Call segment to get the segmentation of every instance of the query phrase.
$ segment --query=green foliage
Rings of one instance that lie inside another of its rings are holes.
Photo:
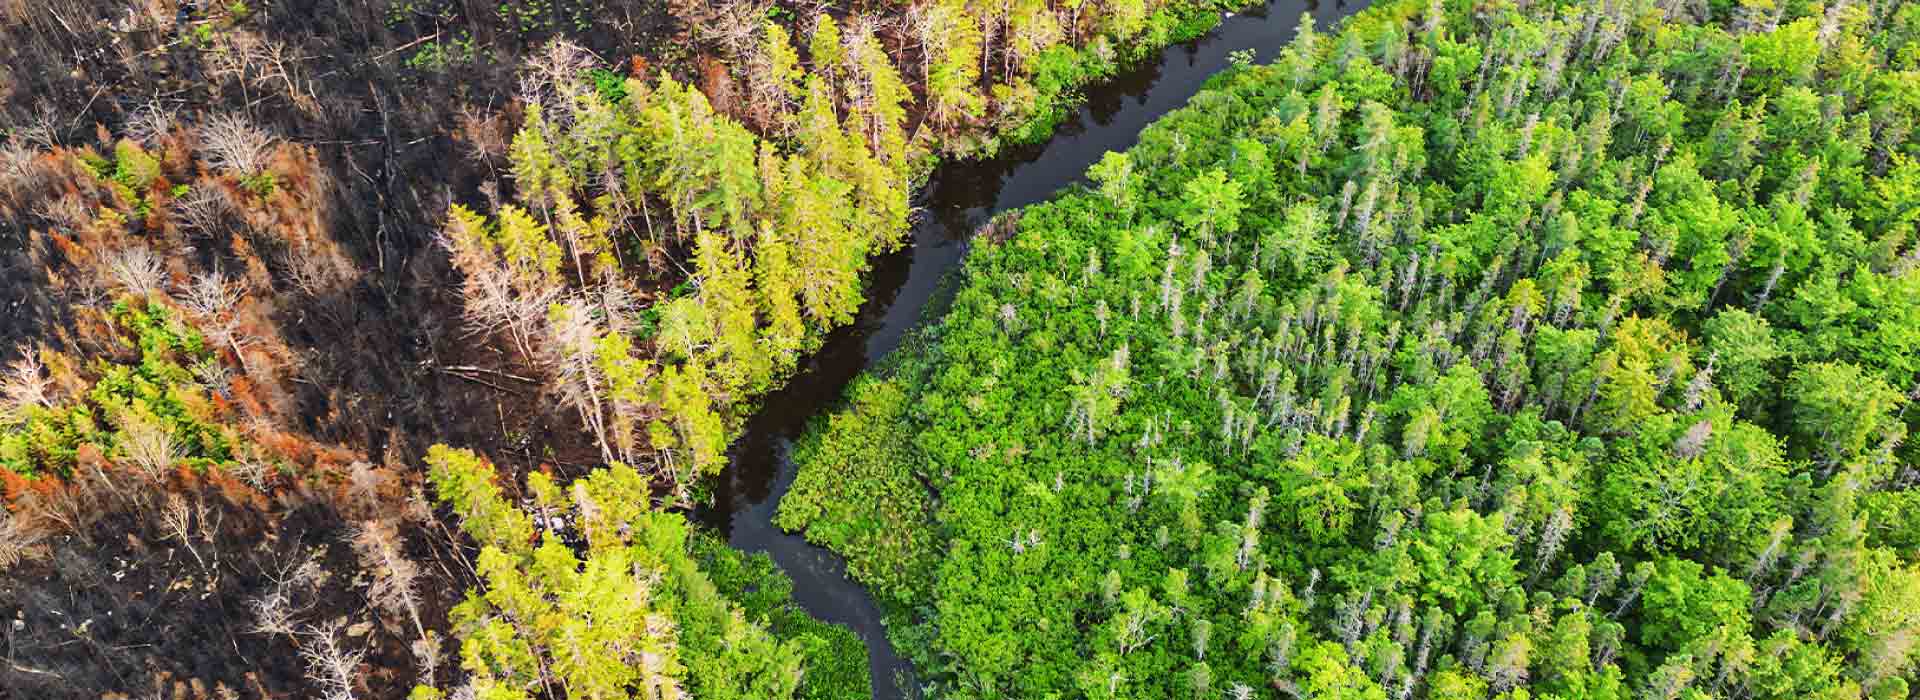
[[[795,697],[810,700],[834,700],[872,695],[866,645],[852,630],[811,618],[791,598],[793,583],[765,554],[748,554],[732,548],[714,536],[697,533],[691,539],[695,558],[722,597],[737,602],[748,620],[762,620],[771,634],[780,639],[796,641],[807,664],[801,685]]]
[[[226,388],[205,386],[189,368],[215,359],[203,338],[163,304],[129,297],[116,303],[108,313],[134,362],[118,362],[102,357],[87,371],[95,378],[84,394],[59,403],[21,405],[10,411],[0,411],[0,467],[25,477],[72,475],[80,446],[89,445],[114,461],[151,469],[167,469],[177,464],[200,470],[232,460],[239,437],[218,419],[210,394]]]
[[[443,72],[472,64],[481,59],[482,51],[470,31],[463,30],[454,36],[444,41],[438,39],[426,42],[407,57],[404,63],[408,68],[426,72]]]
[[[1916,313],[1914,118],[1911,96],[1865,89],[1912,65],[1920,13],[1899,22],[1797,3],[1680,9],[1573,3],[1377,3],[1330,36],[1304,30],[1273,65],[1237,67],[1088,172],[1092,184],[1023,210],[1011,238],[974,242],[950,310],[902,363],[914,369],[856,381],[841,412],[815,426],[794,454],[802,469],[781,521],[850,556],[855,575],[909,606],[913,627],[895,631],[937,697],[1487,697],[1512,698],[1903,697],[1920,633],[1920,574],[1914,564]],[[891,528],[934,533],[928,545],[879,546]]]
[[[842,69],[866,87],[843,117],[818,81],[810,81],[807,105],[795,118],[796,152],[786,154],[713,108],[698,90],[665,77],[647,83],[598,69],[554,77],[570,100],[558,105],[530,105],[509,152],[518,197],[490,221],[459,205],[451,209],[444,239],[466,279],[468,321],[484,332],[506,334],[529,360],[553,364],[562,393],[609,460],[647,461],[677,499],[690,505],[696,481],[717,471],[745,410],[837,325],[850,321],[861,300],[860,277],[872,255],[898,247],[906,232],[908,181],[903,129],[905,89],[876,39],[855,37]],[[647,291],[651,304],[628,304]]]
[[[455,512],[461,527],[481,545],[475,564],[483,583],[449,613],[461,643],[459,658],[480,697],[527,698],[554,691],[579,698],[828,698],[868,690],[863,647],[850,631],[806,618],[788,598],[791,585],[765,558],[751,559],[691,531],[684,517],[654,509],[649,480],[619,462],[561,487],[537,472],[528,479],[531,514],[507,502],[495,484],[493,466],[469,451],[435,445],[427,457],[437,498]],[[434,696],[436,689],[416,689],[416,695]],[[810,673],[816,659],[821,673]]]
[[[916,602],[910,598],[934,569],[932,509],[926,489],[914,473],[900,467],[919,462],[906,424],[911,394],[904,379],[864,379],[849,388],[850,411],[831,416],[829,425],[811,433],[793,448],[794,460],[815,466],[804,474],[781,500],[776,524],[788,530],[804,530],[809,540],[841,552],[848,560],[848,572],[883,598],[901,604]],[[858,500],[841,497],[850,490],[863,495]]]
[[[1641,634],[1642,641],[1653,648],[1678,651],[1690,648],[1696,642],[1718,634],[1724,639],[1744,637],[1748,628],[1747,608],[1751,593],[1744,583],[1721,572],[1705,575],[1700,564],[1689,560],[1660,560],[1646,588],[1644,625]]]

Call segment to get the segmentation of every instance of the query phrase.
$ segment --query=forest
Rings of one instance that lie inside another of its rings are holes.
[[[989,158],[1011,146],[1042,142],[1077,106],[1083,89],[1206,31],[1239,4],[1211,0],[853,3],[508,1],[493,5],[426,0],[308,3],[167,0],[12,0],[0,11],[0,457],[0,697],[69,698],[847,698],[873,695],[866,638],[815,616],[776,562],[694,522],[748,417],[864,306],[872,261],[905,244],[917,190],[941,161]]]
[[[0,698],[508,700],[726,698],[1338,699],[1898,700],[1914,696],[1920,650],[1920,188],[1920,6],[1881,0],[1384,0],[1322,26],[1318,7],[1236,0],[936,0],[798,3],[766,0],[375,0],[352,2],[0,0],[0,522]],[[1079,105],[1102,81],[1154,80],[1157,61],[1192,61],[1209,30],[1248,9],[1292,38],[1232,55],[1197,94],[1045,201],[992,216],[901,344],[844,387],[816,376],[893,301],[880,261],[905,261],[947,169],[1032,157],[1053,134],[1103,126]],[[708,512],[735,489],[748,440],[776,449],[774,524],[809,540],[885,614],[885,638],[826,620],[847,610],[772,552],[742,547]],[[805,384],[838,400],[795,440],[749,434]],[[905,657],[909,672],[885,678],[881,650]]]
[[[971,248],[947,312],[866,377],[793,450],[801,470],[778,521],[839,552],[888,607],[895,643],[913,659],[929,698],[1635,698],[1911,698],[1920,630],[1920,451],[1909,438],[1920,419],[1920,164],[1912,135],[1920,110],[1920,5],[1879,2],[1482,2],[1407,0],[1377,3],[1331,31],[1303,25],[1275,62],[1227,69],[1198,96],[1088,171],[1086,184],[1001,218]]]

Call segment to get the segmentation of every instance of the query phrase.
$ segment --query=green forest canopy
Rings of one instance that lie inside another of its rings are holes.
[[[1329,36],[1306,26],[1273,64],[1234,70],[1090,171],[1092,183],[1022,212],[1010,240],[976,242],[949,315],[924,331],[914,350],[851,387],[847,405],[796,446],[803,473],[782,504],[781,523],[839,550],[906,623],[894,635],[941,698],[1908,698],[1920,623],[1920,451],[1905,439],[1920,419],[1920,162],[1910,133],[1920,114],[1920,6],[1861,2],[1405,2],[1375,5]]]

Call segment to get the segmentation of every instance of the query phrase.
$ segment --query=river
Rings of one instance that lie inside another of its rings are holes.
[[[1087,90],[1087,103],[1044,144],[1010,150],[991,160],[952,162],[938,168],[915,202],[920,211],[910,247],[874,260],[867,299],[854,322],[836,331],[781,390],[769,394],[732,449],[730,463],[717,480],[713,505],[697,515],[703,523],[728,533],[729,544],[747,552],[765,552],[793,579],[795,602],[815,617],[853,629],[868,645],[875,700],[894,700],[910,696],[895,680],[912,672],[886,638],[879,607],[864,588],[848,579],[840,557],[772,524],[778,503],[797,473],[787,451],[813,417],[834,408],[849,380],[894,349],[913,326],[947,274],[963,259],[969,235],[996,213],[1044,200],[1058,190],[1082,180],[1084,172],[1105,153],[1130,148],[1145,125],[1188,102],[1209,76],[1228,66],[1229,54],[1251,48],[1257,62],[1270,61],[1293,35],[1301,12],[1311,13],[1323,31],[1366,3],[1274,0],[1263,7],[1229,17],[1205,37],[1165,49],[1158,58]]]

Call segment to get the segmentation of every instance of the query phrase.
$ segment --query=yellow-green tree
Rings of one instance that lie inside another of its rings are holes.
[[[507,502],[494,482],[494,467],[472,452],[435,445],[428,454],[429,476],[440,502],[451,508],[462,528],[482,546],[475,565],[482,583],[449,613],[460,645],[460,662],[477,697],[494,700],[558,697],[581,699],[791,698],[799,688],[804,669],[800,643],[778,639],[718,592],[691,555],[690,529],[684,517],[654,509],[650,479],[617,462],[562,487],[540,472],[528,476],[525,492],[539,520]],[[438,689],[417,688],[416,699],[445,697]]]

